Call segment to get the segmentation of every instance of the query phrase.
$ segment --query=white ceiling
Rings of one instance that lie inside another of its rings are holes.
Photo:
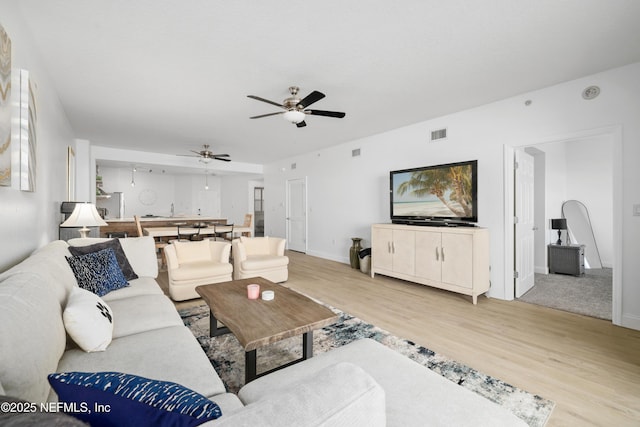
[[[77,137],[97,145],[178,155],[208,143],[216,153],[228,153],[236,161],[262,164],[404,126],[634,62],[640,61],[640,0],[403,0],[358,0],[290,1],[270,0],[16,0]],[[279,116],[250,120],[250,116],[280,111],[274,106],[247,98],[250,93],[281,103],[292,84],[300,87],[302,97],[316,89],[327,95],[312,108],[347,112],[344,119],[308,116],[307,127],[298,129]]]

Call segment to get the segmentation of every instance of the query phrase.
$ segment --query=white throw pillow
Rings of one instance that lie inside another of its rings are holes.
[[[247,255],[268,254],[270,251],[268,236],[262,237],[256,237],[252,238],[241,236],[241,242],[245,247],[245,252]]]
[[[100,297],[93,293],[84,289],[75,286],[70,293],[67,304],[63,313],[63,321],[67,332],[76,344],[86,352],[91,352],[104,351],[112,341],[113,329],[113,314],[111,309]]]
[[[174,243],[179,264],[204,261],[211,261],[211,251],[208,238],[202,241],[184,242],[174,242]]]

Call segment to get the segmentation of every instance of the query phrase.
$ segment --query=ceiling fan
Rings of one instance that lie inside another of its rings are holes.
[[[212,160],[218,160],[227,162],[231,161],[229,154],[216,154],[209,150],[209,144],[203,145],[203,150],[198,151],[188,150],[198,155],[197,156],[189,155],[179,155],[182,156],[195,157],[199,157],[199,161],[204,163],[208,163]]]
[[[305,115],[312,115],[339,118],[345,117],[345,113],[341,112],[306,109],[312,104],[322,99],[326,96],[318,91],[314,91],[302,99],[298,98],[299,87],[292,85],[289,89],[291,96],[285,99],[282,104],[253,95],[247,97],[277,106],[285,110],[284,111],[266,114],[250,117],[250,119],[254,119],[282,114],[285,119],[300,128],[306,126]]]

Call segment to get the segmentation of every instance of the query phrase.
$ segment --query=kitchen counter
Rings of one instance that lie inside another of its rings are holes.
[[[168,226],[172,226],[176,223],[187,223],[184,225],[189,225],[200,222],[226,224],[228,219],[193,215],[194,216],[154,217],[147,217],[141,216],[140,221],[143,227],[151,225],[155,227]],[[108,237],[112,234],[117,237],[121,237],[125,234],[131,237],[138,236],[137,228],[133,218],[123,218],[119,219],[105,219],[108,225],[100,228],[100,237]]]

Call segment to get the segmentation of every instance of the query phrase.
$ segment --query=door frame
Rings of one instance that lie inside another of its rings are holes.
[[[613,238],[613,256],[612,313],[612,323],[616,325],[622,325],[622,263],[623,207],[622,188],[623,184],[622,169],[622,125],[613,125],[604,127],[580,131],[536,141],[530,141],[522,144],[504,145],[503,150],[504,215],[503,219],[504,231],[504,296],[506,300],[513,300],[515,295],[513,274],[515,262],[514,233],[514,205],[515,201],[514,190],[514,153],[516,148],[554,142],[560,142],[599,136],[608,136],[612,138],[613,171],[613,222],[612,226]]]
[[[285,218],[286,223],[285,226],[285,232],[287,248],[289,248],[290,232],[290,220],[288,219],[289,215],[290,201],[290,183],[294,181],[302,181],[304,189],[304,248],[303,253],[308,253],[308,186],[307,177],[287,179],[286,181],[285,188],[286,189]]]

